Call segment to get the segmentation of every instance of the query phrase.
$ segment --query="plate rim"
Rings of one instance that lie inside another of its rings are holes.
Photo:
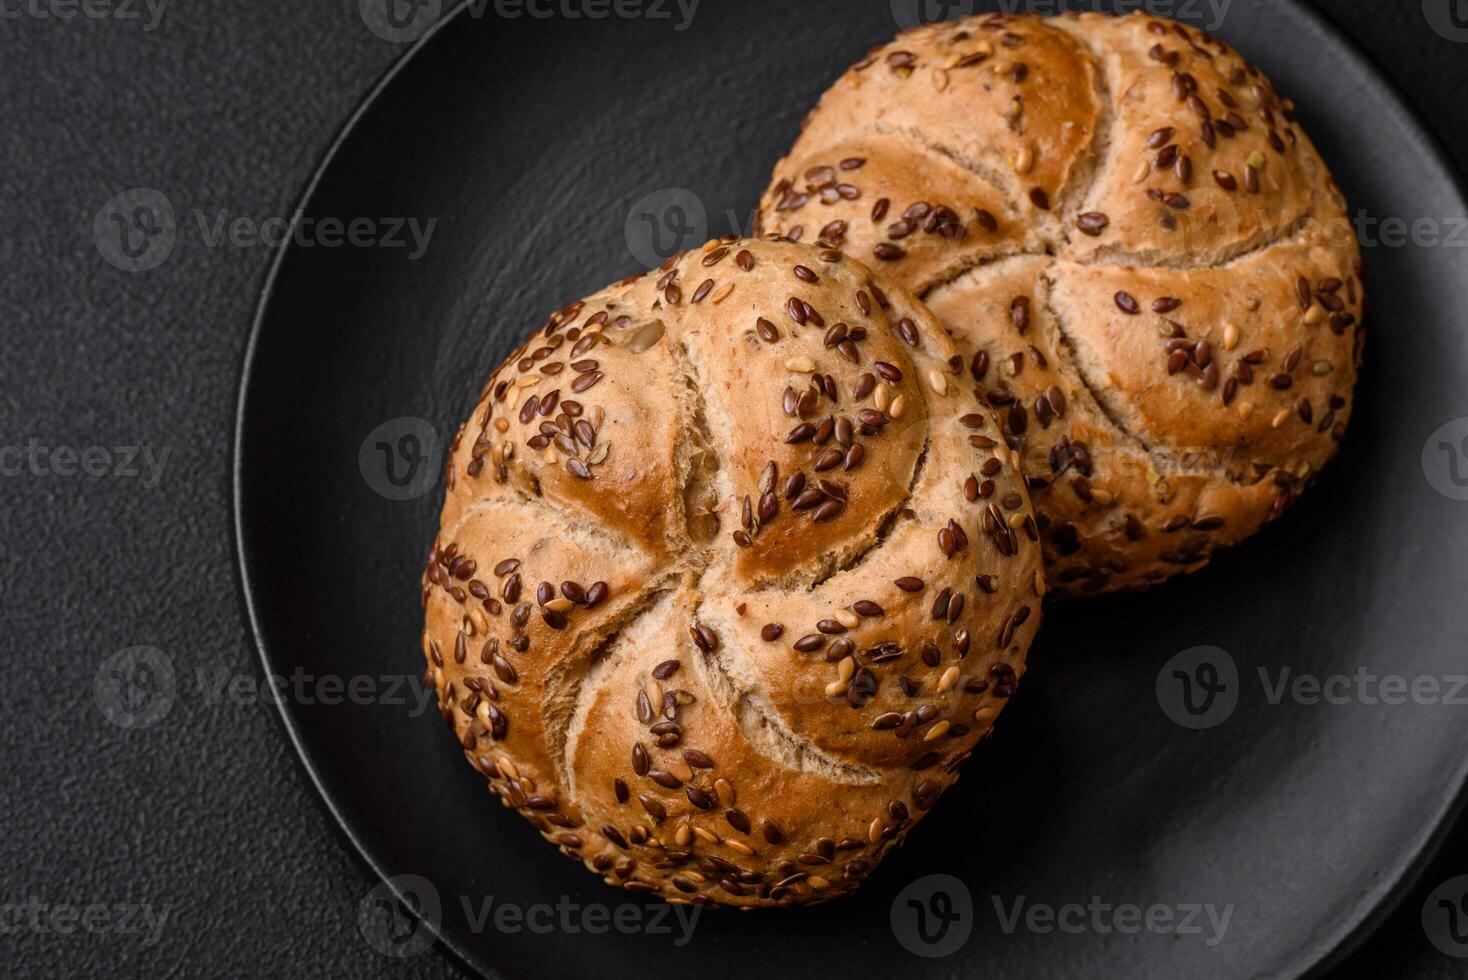
[[[1468,760],[1467,756],[1450,778],[1454,789],[1445,796],[1446,802],[1420,826],[1401,862],[1366,891],[1336,927],[1322,931],[1298,950],[1304,961],[1285,965],[1292,977],[1320,977],[1340,965],[1372,938],[1418,883],[1468,805]],[[255,594],[243,504],[243,440],[258,346],[283,267],[298,251],[292,233],[269,265],[251,320],[239,368],[229,455],[230,533],[236,589],[258,663],[266,675],[279,666],[266,641]],[[493,965],[486,972],[478,965],[482,958],[465,950],[451,932],[417,914],[378,857],[373,854],[325,783],[317,764],[306,748],[300,726],[288,699],[277,699],[276,708],[297,766],[304,772],[318,804],[329,817],[334,830],[348,845],[347,852],[381,884],[385,884],[434,939],[434,946],[466,973],[498,980],[503,975]],[[1407,126],[1415,150],[1446,175],[1461,212],[1468,213],[1464,176],[1436,133],[1429,128],[1397,82],[1384,72],[1372,55],[1314,5],[1302,0],[1263,0],[1292,9],[1318,33],[1353,55],[1365,76]],[[477,0],[456,0],[455,6],[440,17],[423,35],[408,45],[365,92],[330,141],[300,193],[292,212],[290,232],[294,231],[348,139],[400,75],[444,32],[456,26]]]
[[[229,455],[230,531],[236,588],[258,664],[267,676],[280,665],[270,652],[260,618],[246,546],[246,524],[243,503],[243,443],[251,384],[260,339],[284,264],[298,251],[294,234],[316,192],[347,141],[390,86],[440,34],[454,25],[477,0],[457,0],[456,6],[433,23],[423,35],[406,46],[361,97],[331,139],[295,201],[285,244],[271,260],[252,316],[236,382],[235,407]],[[283,699],[275,699],[276,713],[289,742],[295,765],[304,773],[318,806],[324,810],[335,834],[348,845],[346,854],[369,872],[368,889],[386,884],[400,905],[430,933],[434,947],[467,975],[501,980],[502,974],[492,966],[487,973],[446,929],[419,914],[416,903],[409,903],[387,868],[364,842],[324,781],[316,761],[306,749],[298,720]]]

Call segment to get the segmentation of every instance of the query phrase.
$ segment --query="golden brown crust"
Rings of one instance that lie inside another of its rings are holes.
[[[940,796],[1015,688],[1041,612],[1040,538],[1015,455],[999,438],[998,422],[962,381],[963,361],[935,318],[904,289],[883,290],[868,268],[836,251],[785,242],[723,239],[563,310],[493,375],[450,453],[443,520],[424,579],[424,651],[443,715],[496,795],[610,883],[680,901],[756,906],[818,901],[852,890]]]
[[[1329,459],[1345,429],[1362,339],[1359,252],[1339,191],[1293,114],[1264,77],[1219,40],[1144,13],[1120,18],[1088,14],[1055,18],[980,16],[906,32],[853,67],[824,95],[761,202],[763,231],[834,242],[919,295],[945,324],[970,366],[970,376],[1004,421],[1006,438],[1026,459],[1055,595],[1140,587],[1204,565],[1215,550],[1236,543],[1282,512]]]

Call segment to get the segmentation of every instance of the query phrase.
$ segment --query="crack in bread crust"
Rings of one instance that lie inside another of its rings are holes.
[[[1286,242],[1295,236],[1305,224],[1317,218],[1315,211],[1315,201],[1313,194],[1311,204],[1290,220],[1275,227],[1262,229],[1250,238],[1233,243],[1219,252],[1194,258],[1164,255],[1154,251],[1131,250],[1121,245],[1098,247],[1090,257],[1074,258],[1062,253],[1058,257],[1079,266],[1106,267],[1142,267],[1183,272],[1227,269],[1259,256]]]
[[[931,447],[931,439],[926,439],[915,461],[912,473],[902,499],[878,520],[872,541],[866,546],[846,555],[811,581],[806,590],[812,592],[836,576],[850,571],[858,567],[885,544],[896,525],[910,515],[909,506],[924,472]]]
[[[680,337],[673,350],[678,371],[674,381],[680,401],[684,404],[686,423],[680,435],[690,449],[676,455],[678,471],[678,493],[674,495],[674,505],[681,508],[681,524],[684,529],[684,546],[697,553],[696,562],[705,568],[711,560],[710,549],[717,538],[721,521],[714,512],[705,512],[704,528],[695,528],[693,520],[695,506],[711,494],[718,499],[723,459],[710,428],[708,406],[696,368],[690,356],[685,338]]]
[[[483,495],[476,497],[462,510],[451,524],[442,526],[439,532],[441,538],[453,540],[467,522],[482,512],[495,506],[516,506],[534,511],[541,516],[550,515],[554,520],[569,521],[571,515],[540,493],[527,493],[523,487],[510,483],[514,496],[510,497]],[[601,522],[578,521],[574,524],[578,532],[587,533],[602,540],[606,544],[633,551],[642,550],[634,539]]]
[[[1093,93],[1099,110],[1091,136],[1090,145],[1085,149],[1086,165],[1083,172],[1071,174],[1066,186],[1061,191],[1061,234],[1059,242],[1049,242],[1052,254],[1071,244],[1070,222],[1089,199],[1099,179],[1111,162],[1109,155],[1112,145],[1111,135],[1116,118],[1115,106],[1103,57],[1097,52],[1090,39],[1078,33],[1068,32],[1073,40],[1077,41],[1090,63]]]
[[[959,151],[929,137],[921,131],[912,127],[896,127],[874,122],[858,130],[873,134],[908,141],[943,157],[988,185],[1005,199],[1009,205],[1011,214],[1020,214],[1019,210],[1015,207],[1011,195],[1014,188],[1000,173],[968,157]]]
[[[1053,303],[1053,282],[1048,271],[1040,277],[1045,287],[1042,304],[1054,325],[1058,342],[1053,347],[1053,353],[1058,356],[1060,373],[1074,381],[1085,392],[1096,411],[1095,418],[1105,423],[1113,433],[1132,445],[1143,457],[1152,458],[1159,448],[1134,431],[1121,417],[1083,366],[1077,354],[1075,342],[1065,327],[1065,319]],[[1178,466],[1177,472],[1193,475],[1232,477],[1229,471],[1222,466],[1212,467]]]
[[[707,656],[691,658],[690,664],[701,676],[708,690],[713,692],[720,708],[732,718],[750,746],[764,758],[799,772],[815,773],[833,782],[855,786],[875,785],[884,778],[878,771],[846,762],[820,750],[812,741],[800,737],[785,721],[780,713],[759,690],[747,653],[726,637],[717,651]],[[690,618],[698,625],[701,601]]]
[[[777,589],[803,588],[807,592],[813,592],[832,578],[856,568],[883,545],[892,531],[906,516],[916,488],[921,479],[931,445],[931,440],[926,440],[915,460],[913,470],[902,498],[878,518],[869,542],[842,550],[831,550],[812,560],[815,567],[799,572],[754,580],[745,589],[750,595]]]
[[[654,612],[676,587],[677,574],[665,577],[636,597],[623,613],[583,643],[578,639],[578,649],[563,657],[547,676],[541,702],[542,715],[551,723],[547,726],[551,758],[569,800],[576,800],[575,775],[569,761],[583,733],[583,728],[590,706],[587,696],[595,687],[595,679],[612,666],[618,655],[617,647],[626,632],[644,617]]]
[[[923,301],[933,292],[955,284],[970,276],[977,270],[1012,259],[1028,258],[1055,254],[1048,243],[1043,249],[1029,249],[1019,246],[1010,247],[1002,245],[988,251],[971,253],[953,266],[922,282],[913,291]]]

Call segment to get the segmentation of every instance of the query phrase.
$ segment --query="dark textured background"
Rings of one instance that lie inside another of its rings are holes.
[[[185,696],[157,726],[129,733],[106,722],[93,703],[91,678],[112,652],[144,643],[171,653],[192,693],[196,667],[255,677],[260,671],[241,616],[231,552],[228,459],[239,368],[249,321],[272,254],[269,248],[207,247],[188,233],[162,267],[143,274],[122,273],[103,261],[90,237],[93,214],[115,193],[134,186],[158,187],[179,208],[257,217],[288,214],[330,142],[361,98],[401,52],[365,29],[354,0],[175,0],[151,33],[139,21],[0,17],[0,77],[5,95],[0,201],[5,274],[0,281],[0,445],[167,446],[171,456],[157,488],[126,478],[0,477],[0,564],[5,627],[0,632],[0,902],[150,902],[173,907],[159,943],[145,948],[138,936],[3,934],[0,947],[8,975],[243,976],[453,976],[457,969],[435,952],[404,963],[381,957],[357,935],[357,905],[369,886],[299,771],[273,707]],[[1315,2],[1398,83],[1463,172],[1468,166],[1468,44],[1451,44],[1429,29],[1418,0]],[[1391,918],[1341,970],[1345,977],[1468,977],[1468,960],[1449,960],[1426,943],[1417,920],[1430,887],[1468,869],[1468,827],[1463,824]],[[1233,17],[1267,0],[1234,0]]]

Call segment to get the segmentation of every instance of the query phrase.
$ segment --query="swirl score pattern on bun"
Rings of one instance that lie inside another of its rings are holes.
[[[449,454],[446,502],[423,582],[425,655],[443,716],[496,796],[530,820],[546,839],[612,884],[678,901],[754,906],[813,902],[851,891],[949,787],[1021,678],[1044,592],[1037,530],[1016,456],[999,437],[998,422],[960,378],[966,366],[938,323],[906,290],[882,286],[867,267],[837,251],[783,242],[721,239],[559,311],[492,375]]]
[[[1233,545],[1279,514],[1331,458],[1346,426],[1364,333],[1360,327],[1364,296],[1357,242],[1339,190],[1284,99],[1226,44],[1197,30],[1144,14],[1121,17],[1089,14],[1054,18],[983,16],[916,29],[873,51],[828,89],[761,201],[761,230],[841,247],[924,299],[965,355],[969,377],[999,414],[1010,445],[1022,452],[1041,530],[1048,577],[1058,595],[1138,588],[1204,565],[1216,549]]]

